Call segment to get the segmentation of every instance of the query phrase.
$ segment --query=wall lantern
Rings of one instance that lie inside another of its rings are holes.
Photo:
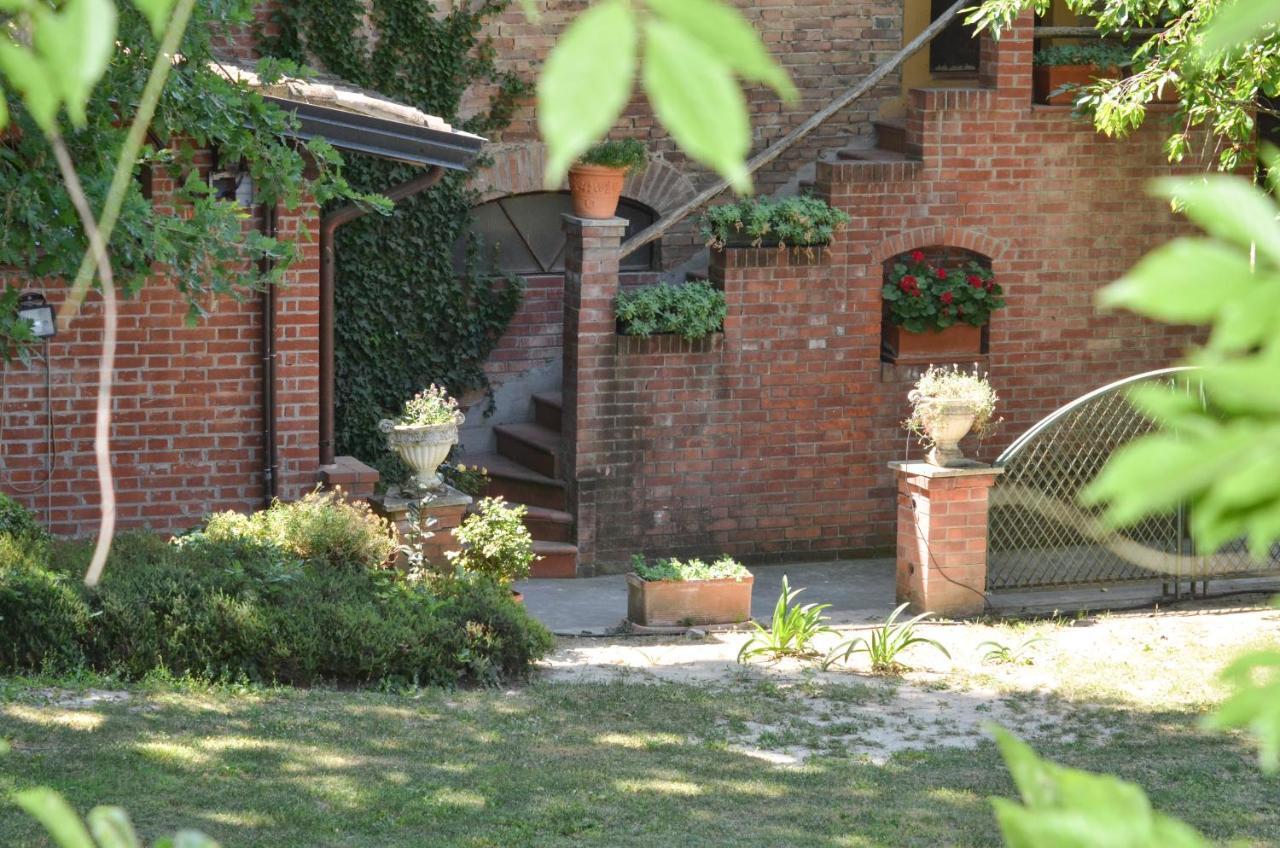
[[[29,323],[33,334],[36,338],[43,339],[51,338],[56,335],[56,326],[52,307],[48,305],[44,296],[37,292],[25,292],[19,296],[18,316]]]

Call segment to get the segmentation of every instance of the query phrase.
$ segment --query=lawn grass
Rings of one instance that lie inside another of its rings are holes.
[[[127,700],[67,708],[58,702],[84,693],[39,682],[11,681],[0,686],[0,735],[13,741],[13,751],[0,761],[0,797],[33,785],[54,786],[82,811],[96,803],[121,803],[149,839],[183,826],[200,828],[231,848],[254,846],[919,846],[999,844],[987,797],[1013,791],[993,744],[898,754],[884,766],[872,765],[836,748],[824,750],[799,768],[775,768],[728,745],[733,728],[751,720],[784,723],[812,694],[804,686],[540,683],[513,690],[366,692],[186,686],[168,683],[132,687]],[[1261,777],[1245,740],[1198,732],[1195,713],[1178,709],[1148,710],[1093,704],[1086,720],[1118,729],[1104,744],[1037,742],[1039,750],[1066,764],[1119,774],[1146,787],[1156,807],[1182,817],[1217,840],[1269,846],[1280,832],[1279,780]],[[39,830],[11,806],[0,807],[0,845],[44,846]],[[866,689],[850,686],[827,691],[827,701],[880,699]]]

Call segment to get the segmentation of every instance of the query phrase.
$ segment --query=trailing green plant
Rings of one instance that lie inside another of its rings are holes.
[[[482,499],[474,513],[467,516],[453,534],[462,545],[461,550],[445,553],[451,562],[463,571],[488,578],[501,585],[508,585],[515,581],[528,577],[535,556],[532,537],[523,520],[528,510],[522,505],[508,506],[502,497]]]
[[[48,538],[48,533],[44,527],[37,522],[31,512],[14,499],[0,492],[0,537],[8,536],[20,540],[43,540]]]
[[[632,556],[632,571],[644,581],[694,581],[724,579],[742,580],[752,575],[742,564],[727,556],[723,556],[708,564],[699,558],[683,561],[673,558],[664,558],[649,562],[643,555],[637,554]]]
[[[394,420],[396,424],[407,426],[426,426],[461,423],[461,416],[456,399],[449,395],[443,387],[432,384],[428,388],[417,393],[404,403],[401,413]]]
[[[648,336],[654,334],[677,334],[688,340],[697,340],[722,330],[727,311],[724,293],[705,282],[691,282],[681,285],[662,283],[620,292],[616,300],[616,313],[622,333],[626,335]]]
[[[835,631],[824,623],[829,619],[824,613],[830,604],[798,604],[795,599],[804,589],[790,590],[787,576],[783,576],[780,597],[775,605],[769,629],[762,627],[758,622],[752,621],[754,633],[738,652],[737,661],[744,664],[753,658],[762,656],[775,660],[785,657],[810,657],[817,653],[812,643],[818,636]]]
[[[643,170],[647,162],[647,152],[645,146],[638,139],[628,138],[619,140],[607,140],[593,145],[579,159],[580,164],[622,169],[628,174],[633,174]]]
[[[949,269],[929,262],[923,251],[917,250],[900,257],[891,267],[887,281],[882,289],[882,297],[888,305],[892,323],[914,333],[945,329],[959,323],[980,327],[988,323],[993,312],[1005,306],[1002,290],[990,269],[973,260]]]
[[[700,226],[701,235],[711,248],[719,250],[729,245],[746,243],[758,247],[766,244],[784,247],[805,247],[829,244],[836,233],[844,229],[851,219],[847,213],[832,207],[823,200],[808,195],[775,200],[766,197],[742,199],[736,202],[711,207],[703,215]]]
[[[1045,640],[1043,636],[1032,636],[1013,646],[1009,646],[994,640],[983,641],[978,646],[979,650],[986,649],[982,655],[982,663],[987,664],[1012,665],[1021,665],[1028,666],[1034,664],[1030,654],[1030,649],[1032,645]]]
[[[397,544],[395,530],[387,520],[373,513],[365,502],[349,502],[336,491],[316,490],[293,502],[274,501],[269,508],[249,515],[230,511],[208,516],[203,528],[176,539],[175,543],[181,547],[192,548],[241,541],[276,549],[311,565],[340,569],[384,568],[388,566]]]
[[[828,666],[836,660],[846,661],[855,654],[867,654],[872,672],[883,674],[898,674],[908,669],[899,658],[904,651],[913,646],[922,644],[931,646],[950,659],[950,654],[943,645],[935,640],[921,636],[915,630],[920,621],[931,616],[931,612],[924,612],[900,623],[896,620],[910,604],[904,602],[894,610],[883,624],[871,630],[869,636],[858,635],[835,647],[828,655],[823,664]]]
[[[930,365],[917,381],[908,396],[913,408],[910,416],[903,423],[904,428],[923,439],[927,439],[931,420],[956,402],[963,402],[973,410],[975,416],[971,431],[981,436],[990,434],[999,423],[995,416],[998,395],[985,376],[977,371],[966,372],[953,365],[944,367]]]
[[[1132,51],[1118,44],[1107,41],[1100,41],[1078,44],[1060,44],[1036,50],[1033,55],[1033,65],[1038,66],[1092,66],[1102,69],[1118,69],[1128,67],[1132,62]]]
[[[459,397],[474,389],[490,389],[483,363],[503,335],[522,298],[523,280],[493,271],[489,249],[470,236],[472,207],[480,201],[467,173],[450,171],[431,189],[399,203],[390,217],[365,216],[341,227],[336,239],[336,450],[377,467],[388,481],[401,479],[408,473],[396,454],[386,451],[376,423],[395,414],[404,399],[432,381]],[[463,129],[487,136],[502,131],[529,85],[513,73],[499,70],[486,26],[510,6],[506,0],[443,4],[413,0],[373,0],[369,4],[338,0],[273,4],[275,35],[262,39],[266,54],[320,67],[354,83],[443,118]],[[346,154],[345,174],[354,186],[375,192],[420,175],[420,169],[358,154]],[[465,118],[459,114],[463,96],[472,87],[493,92],[484,107]],[[454,251],[461,241],[467,243],[461,271],[455,270]]]

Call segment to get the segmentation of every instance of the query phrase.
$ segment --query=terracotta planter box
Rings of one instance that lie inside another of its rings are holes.
[[[981,351],[982,328],[966,324],[955,324],[941,331],[933,330],[920,333],[912,332],[891,323],[886,326],[885,339],[886,352],[892,362],[933,362],[950,357],[979,355]]]
[[[740,623],[750,618],[753,577],[692,581],[645,581],[631,572],[627,575],[628,593],[628,619],[631,623],[644,626],[687,626]]]
[[[1075,98],[1075,91],[1062,92],[1055,95],[1054,92],[1066,85],[1082,86],[1092,82],[1099,77],[1115,77],[1120,75],[1118,68],[1103,68],[1092,65],[1071,65],[1067,66],[1038,66],[1033,68],[1034,102],[1052,105],[1073,105]]]

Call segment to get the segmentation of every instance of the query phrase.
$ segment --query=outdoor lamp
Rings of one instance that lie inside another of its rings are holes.
[[[56,328],[53,310],[47,303],[43,295],[36,292],[26,292],[20,296],[19,301],[18,316],[29,323],[35,338],[46,339],[56,335]]]

